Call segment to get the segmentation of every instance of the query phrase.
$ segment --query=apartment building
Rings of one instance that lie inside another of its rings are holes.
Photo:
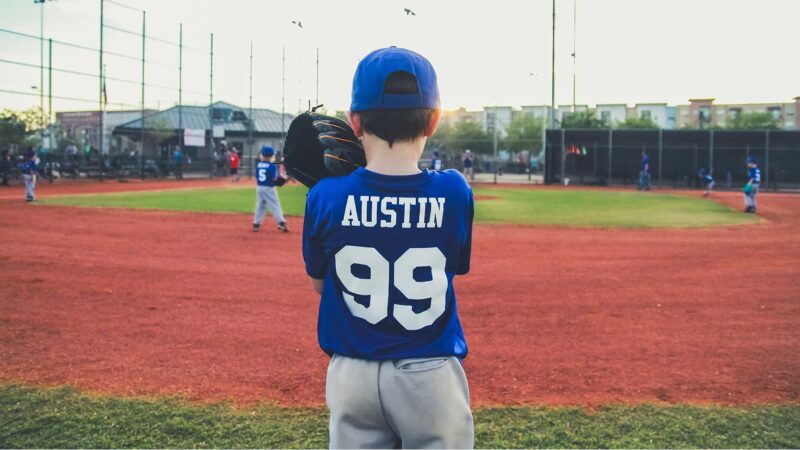
[[[723,127],[738,115],[744,113],[752,113],[756,112],[769,114],[778,124],[780,128],[789,130],[800,129],[800,96],[794,98],[794,103],[755,103],[733,104],[715,104],[713,98],[699,99],[689,99],[689,105],[678,105],[677,128],[707,128],[713,126]]]

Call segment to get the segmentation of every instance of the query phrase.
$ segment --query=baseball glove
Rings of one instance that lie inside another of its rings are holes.
[[[752,193],[753,189],[753,188],[752,184],[748,182],[744,187],[743,189],[743,193],[746,195],[750,195]]]
[[[284,165],[288,174],[308,187],[312,187],[320,180],[328,176],[340,176],[348,174],[357,168],[366,166],[366,157],[362,146],[350,127],[347,123],[337,118],[312,112],[305,112],[294,119],[290,125],[284,147]]]

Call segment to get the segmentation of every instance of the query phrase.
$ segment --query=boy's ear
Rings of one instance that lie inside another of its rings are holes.
[[[427,137],[431,137],[435,132],[438,126],[442,116],[442,109],[434,109],[431,115],[431,117],[427,127],[426,126],[425,135]]]
[[[351,111],[346,111],[346,116],[351,127],[356,137],[363,137],[363,128],[361,122],[360,115]]]

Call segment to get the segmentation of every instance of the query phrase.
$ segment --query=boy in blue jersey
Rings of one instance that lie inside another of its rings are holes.
[[[705,187],[705,190],[703,194],[704,197],[709,197],[715,185],[715,181],[710,171],[706,168],[702,168],[699,172],[699,176],[701,180]]]
[[[26,155],[29,160],[22,165],[22,170],[25,184],[26,202],[30,203],[35,201],[35,191],[37,175],[37,160],[35,151],[33,149],[29,149]]]
[[[469,448],[475,443],[467,380],[460,361],[468,352],[457,312],[453,276],[469,272],[474,197],[465,179],[457,170],[421,171],[417,166],[427,138],[434,133],[441,115],[436,73],[428,60],[412,51],[393,47],[373,51],[360,62],[354,76],[352,100],[348,118],[356,136],[361,137],[368,164],[346,176],[324,178],[309,191],[304,221],[303,248],[306,270],[321,297],[318,321],[318,337],[321,348],[332,357],[327,371],[326,398],[330,414],[330,444],[332,448]]]
[[[750,157],[746,159],[748,170],[748,181],[746,185],[744,198],[746,207],[745,210],[746,213],[756,213],[756,197],[759,189],[761,178],[760,170],[758,167],[758,161],[756,157]]]
[[[274,162],[275,151],[272,147],[264,146],[260,152],[260,161],[257,163],[255,172],[257,184],[257,200],[252,229],[255,232],[259,231],[267,209],[269,209],[277,222],[278,230],[284,232],[289,232],[283,215],[281,206],[276,187],[276,182],[280,177],[279,168]]]
[[[650,190],[651,188],[649,157],[645,150],[643,150],[642,153],[641,168],[639,176],[638,190]]]

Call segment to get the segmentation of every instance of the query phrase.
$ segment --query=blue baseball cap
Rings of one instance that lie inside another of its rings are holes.
[[[360,61],[354,75],[351,105],[349,109],[353,112],[371,110],[407,109],[421,108],[439,109],[440,101],[436,72],[430,62],[424,57],[413,51],[394,46],[373,51]],[[407,72],[416,78],[419,93],[411,94],[390,94],[384,93],[385,82],[390,75],[397,72]]]
[[[756,164],[758,163],[758,159],[754,156],[753,156],[746,158],[746,163],[751,163]]]
[[[262,156],[268,157],[272,156],[276,153],[275,152],[274,148],[270,146],[263,146],[260,152]]]

